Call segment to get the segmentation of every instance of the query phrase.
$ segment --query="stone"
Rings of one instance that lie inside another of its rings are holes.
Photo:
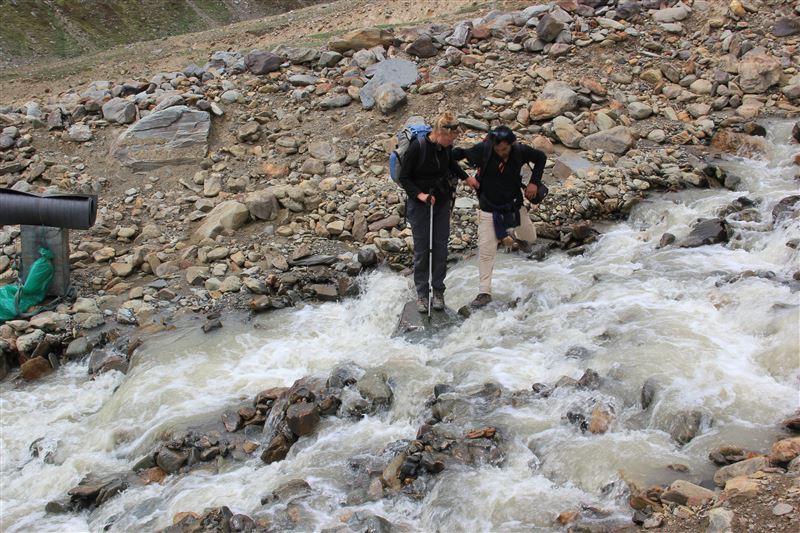
[[[690,9],[681,3],[678,6],[669,8],[660,9],[654,12],[652,16],[654,21],[661,23],[670,23],[684,20],[690,15]]]
[[[378,46],[382,46],[387,47],[392,44],[394,38],[393,33],[385,29],[373,28],[366,28],[352,31],[330,41],[328,44],[329,49],[338,52],[343,53],[349,50],[357,51],[363,49],[369,49]]]
[[[312,434],[320,420],[320,414],[315,404],[310,402],[300,402],[290,405],[286,412],[286,420],[290,430],[299,437]]]
[[[437,54],[437,50],[430,35],[426,34],[422,34],[404,50],[408,54],[416,57],[425,58],[433,57]]]
[[[717,497],[714,492],[684,480],[675,480],[660,497],[662,501],[667,501],[676,503],[680,505],[686,505],[692,507],[699,506],[713,500]]]
[[[391,403],[393,399],[393,393],[387,382],[387,376],[382,372],[374,369],[370,369],[358,380],[357,385],[358,392],[376,408],[384,407],[388,407]]]
[[[244,64],[246,69],[253,74],[261,75],[280,70],[280,67],[283,62],[283,58],[273,53],[259,50],[253,50],[244,57]]]
[[[168,474],[176,473],[187,461],[189,455],[185,452],[172,450],[163,446],[156,454],[156,465]]]
[[[761,487],[758,481],[747,476],[743,475],[728,480],[725,484],[725,488],[720,496],[720,500],[724,501],[737,499],[752,498],[760,493]]]
[[[332,109],[344,107],[348,105],[352,102],[352,98],[347,94],[340,94],[325,98],[319,102],[320,107],[324,109]]]
[[[775,20],[772,32],[776,37],[785,37],[793,35],[800,34],[800,17],[781,17]]]
[[[332,163],[341,161],[346,158],[346,153],[333,144],[327,141],[317,141],[309,144],[308,147],[308,153],[314,158],[325,163]]]
[[[771,87],[779,82],[783,71],[779,60],[760,48],[755,48],[744,55],[738,66],[739,78],[739,86],[744,93],[753,94],[760,94],[765,92]]]
[[[170,165],[197,164],[204,158],[208,149],[208,138],[210,127],[210,117],[207,112],[195,110],[185,106],[174,106],[148,115],[122,133],[112,146],[111,155],[124,165],[135,171],[146,171]]]
[[[681,241],[678,246],[684,248],[690,248],[721,243],[728,242],[727,226],[724,220],[715,218],[702,221],[696,224],[688,236]]]
[[[415,62],[400,59],[392,58],[380,62],[372,66],[367,69],[367,74],[372,76],[369,82],[359,90],[359,97],[365,109],[371,109],[375,104],[375,94],[379,86],[388,83],[395,84],[404,89],[419,80],[419,72]]]
[[[135,120],[137,113],[137,109],[134,103],[122,98],[114,98],[106,102],[102,107],[102,114],[103,118],[112,123],[123,124],[127,124],[131,123]]]
[[[570,148],[578,148],[583,137],[583,136],[575,127],[572,121],[565,117],[560,116],[553,119],[553,129],[556,136],[562,144]]]
[[[729,129],[719,129],[712,138],[710,146],[714,149],[734,155],[750,158],[754,158],[767,152],[767,144],[763,138],[749,135],[732,131]]]
[[[800,437],[794,437],[792,438],[783,439],[773,444],[770,459],[773,463],[787,463],[791,461],[796,457],[800,456]]]
[[[730,510],[719,507],[715,507],[708,512],[708,519],[709,523],[704,533],[728,533],[732,531],[732,527],[734,516],[734,512]]]
[[[374,99],[379,110],[384,114],[388,114],[405,104],[407,100],[407,96],[401,87],[393,83],[385,83],[375,88]]]
[[[794,510],[793,506],[784,502],[782,502],[775,505],[772,509],[772,514],[776,516],[782,516],[786,515],[790,513]]]
[[[455,26],[452,34],[445,39],[445,42],[453,47],[460,48],[464,47],[469,40],[472,28],[472,23],[468,22],[461,22]]]
[[[565,23],[559,20],[553,15],[548,13],[540,19],[536,27],[537,35],[539,39],[546,43],[550,43],[556,40],[556,39],[566,27]]]
[[[643,120],[647,118],[652,115],[653,111],[651,107],[641,102],[632,102],[628,107],[628,112],[631,117],[636,120]]]
[[[601,149],[605,151],[619,155],[626,153],[635,143],[633,132],[630,128],[623,126],[618,126],[609,130],[601,131],[585,137],[580,141],[580,147],[585,150],[596,150]]]
[[[248,207],[244,204],[233,200],[229,200],[221,203],[211,211],[193,234],[193,241],[197,242],[205,238],[213,238],[222,233],[230,234],[245,224],[249,218],[250,214]]]
[[[716,485],[721,487],[726,486],[726,482],[731,479],[742,476],[747,476],[754,473],[769,467],[770,465],[768,457],[756,457],[728,465],[721,468],[714,474],[714,481]]]
[[[35,357],[24,362],[21,366],[21,372],[22,376],[25,381],[32,381],[37,380],[53,371],[53,367],[46,357]]]
[[[70,127],[67,133],[68,139],[74,142],[87,142],[93,140],[93,134],[90,127],[84,124],[77,124]]]
[[[74,360],[86,355],[91,349],[91,345],[87,337],[80,337],[70,342],[64,354],[67,359]]]
[[[540,95],[531,107],[530,112],[530,118],[533,120],[544,120],[553,118],[575,109],[578,105],[578,96],[567,83],[559,81],[551,81],[546,84]]]

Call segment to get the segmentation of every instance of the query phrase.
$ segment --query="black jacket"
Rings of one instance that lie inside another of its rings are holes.
[[[444,201],[452,196],[452,189],[449,183],[450,178],[466,179],[468,175],[458,164],[452,155],[452,148],[443,146],[431,141],[426,137],[414,139],[409,146],[403,158],[399,182],[410,198],[416,199],[419,193],[433,194],[440,201]],[[419,142],[426,142],[425,159],[420,165],[419,159],[422,155]]]
[[[502,172],[500,172],[500,164],[501,160],[494,151],[490,141],[482,141],[466,149],[460,148],[453,148],[453,155],[456,160],[466,159],[471,166],[478,168],[480,172],[477,177],[480,182],[479,195],[480,208],[485,211],[494,211],[499,206],[504,206],[509,204],[522,205],[522,181],[521,170],[525,164],[530,163],[534,165],[530,182],[540,186],[547,156],[541,151],[520,143],[512,143],[511,152]]]

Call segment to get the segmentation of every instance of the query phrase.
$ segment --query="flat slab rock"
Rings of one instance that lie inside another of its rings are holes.
[[[153,113],[137,122],[120,135],[111,148],[111,155],[121,163],[137,171],[146,171],[165,166],[199,163],[206,155],[208,148],[208,138],[210,127],[210,116],[208,112],[191,109],[186,106],[174,106]]]

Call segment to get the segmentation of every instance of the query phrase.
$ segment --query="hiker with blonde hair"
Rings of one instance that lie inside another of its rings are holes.
[[[414,245],[413,270],[414,283],[417,295],[417,306],[420,313],[429,312],[431,308],[440,311],[445,309],[444,295],[448,242],[450,228],[451,199],[455,192],[456,179],[464,180],[473,188],[477,183],[475,178],[468,175],[457,163],[452,154],[452,146],[459,134],[460,127],[456,116],[451,112],[443,112],[434,119],[431,132],[425,136],[416,137],[408,147],[399,176],[399,182],[408,195],[406,217],[411,227]]]

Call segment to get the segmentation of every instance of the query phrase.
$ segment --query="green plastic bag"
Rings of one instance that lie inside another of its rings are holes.
[[[30,307],[38,304],[44,300],[49,286],[54,276],[53,254],[48,248],[39,248],[40,258],[34,262],[21,289],[16,285],[7,285],[0,288],[0,321],[11,320],[18,317]]]

